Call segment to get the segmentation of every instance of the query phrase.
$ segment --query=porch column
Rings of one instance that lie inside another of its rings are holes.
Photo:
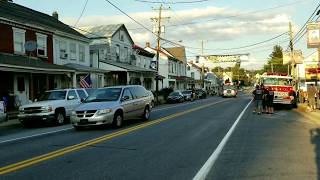
[[[33,101],[35,97],[34,96],[34,88],[33,75],[34,74],[30,73],[30,87],[29,85],[30,93],[30,99]]]
[[[72,76],[72,86],[73,88],[77,88],[77,78],[76,77],[77,73],[73,73]]]
[[[130,83],[130,77],[129,72],[126,73],[127,77],[127,85],[131,84]]]
[[[101,85],[103,88],[105,84],[105,74],[102,74],[101,77],[101,82],[102,80]]]
[[[144,77],[142,73],[140,76],[140,81],[142,86],[144,86]]]

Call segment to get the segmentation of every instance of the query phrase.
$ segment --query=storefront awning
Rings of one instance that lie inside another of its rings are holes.
[[[156,71],[154,70],[149,69],[145,68],[143,68],[133,65],[124,63],[109,61],[105,61],[101,62],[103,63],[110,66],[110,67],[114,66],[113,67],[121,68],[119,69],[115,69],[112,71],[122,71],[133,72],[150,73],[156,73]],[[105,65],[105,68],[102,69],[109,70],[107,65],[106,67]]]
[[[0,70],[2,71],[19,72],[36,73],[57,74],[63,74],[68,73],[75,72],[75,70],[71,68],[60,65],[51,64],[40,59],[35,57],[30,57],[23,55],[19,55],[3,53],[0,53]]]
[[[103,74],[109,72],[109,71],[104,70],[92,67],[82,65],[73,63],[69,63],[64,65],[65,66],[76,70],[77,73],[99,73]]]

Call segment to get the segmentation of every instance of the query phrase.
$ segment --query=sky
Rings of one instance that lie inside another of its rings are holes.
[[[298,32],[318,5],[319,0],[270,0],[266,1],[260,0],[203,0],[203,2],[196,2],[196,0],[141,0],[149,2],[142,2],[138,0],[109,0],[130,16],[152,31],[154,24],[150,18],[158,16],[159,3],[148,3],[161,1],[166,9],[163,13],[163,17],[170,17],[170,19],[164,20],[165,32],[161,35],[166,39],[176,42],[186,47],[187,55],[187,60],[194,60],[196,55],[201,55],[201,41],[203,41],[204,49],[203,55],[250,53],[249,60],[240,64],[245,68],[250,70],[260,68],[265,64],[274,45],[281,45],[285,50],[288,46],[289,42],[288,28],[289,30],[289,22],[292,22],[294,34]],[[12,0],[16,3],[36,10],[45,13],[50,14],[54,11],[58,12],[60,20],[69,25],[83,28],[101,25],[124,23],[127,28],[135,43],[144,47],[146,42],[150,42],[155,47],[155,35],[143,28],[111,5],[105,0]],[[304,36],[302,39],[295,44],[295,49],[301,49],[305,57],[311,54],[316,49],[307,49],[306,40]],[[238,48],[245,46],[261,42],[272,38],[278,36],[280,37],[268,42],[246,48]],[[162,47],[169,47],[174,45],[167,42],[162,42]],[[193,1],[193,3],[180,3]]]

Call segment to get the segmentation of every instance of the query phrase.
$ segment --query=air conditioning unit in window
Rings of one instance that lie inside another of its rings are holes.
[[[60,56],[61,59],[67,59],[68,58],[68,54],[66,53],[61,53]]]
[[[37,49],[37,54],[41,56],[45,56],[45,51],[42,49]]]

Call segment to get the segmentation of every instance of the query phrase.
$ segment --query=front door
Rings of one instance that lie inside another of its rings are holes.
[[[29,77],[26,75],[15,75],[14,78],[14,93],[15,99],[14,101],[15,107],[18,107],[22,105],[30,103],[29,102]]]

